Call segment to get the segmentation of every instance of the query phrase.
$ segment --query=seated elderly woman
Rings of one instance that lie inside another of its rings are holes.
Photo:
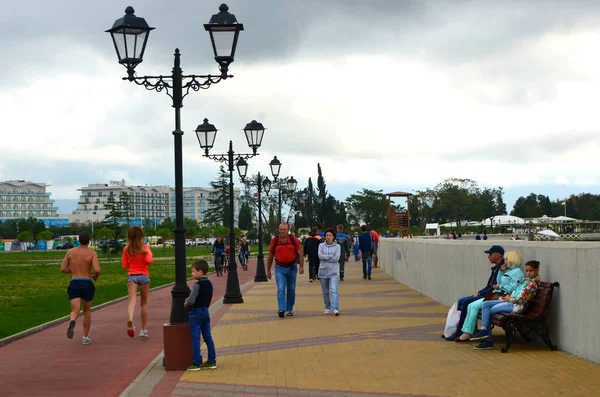
[[[520,283],[524,276],[524,274],[520,267],[522,263],[522,254],[518,251],[507,251],[504,256],[504,263],[498,273],[497,282],[494,286],[493,292],[495,296],[491,299],[497,300],[506,295],[510,295]],[[468,305],[467,314],[465,321],[462,328],[462,334],[454,340],[457,342],[468,342],[472,337],[477,324],[478,314],[481,309],[484,299],[480,299]]]

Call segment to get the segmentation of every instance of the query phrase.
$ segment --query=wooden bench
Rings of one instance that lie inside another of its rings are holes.
[[[503,313],[496,313],[491,316],[491,324],[504,328],[506,336],[506,345],[501,349],[502,353],[507,353],[518,331],[518,333],[527,341],[531,343],[532,339],[528,334],[532,331],[539,335],[548,347],[553,351],[559,349],[552,343],[546,321],[549,310],[554,288],[559,287],[559,283],[541,282],[533,299],[525,312],[521,314]]]

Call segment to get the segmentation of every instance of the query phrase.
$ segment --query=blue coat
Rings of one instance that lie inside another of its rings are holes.
[[[362,232],[359,236],[359,248],[362,252],[363,254],[367,253],[371,253],[371,246],[372,236],[370,232],[366,231],[367,232]]]

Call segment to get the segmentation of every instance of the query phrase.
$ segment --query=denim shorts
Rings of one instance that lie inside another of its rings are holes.
[[[130,283],[134,283],[138,285],[146,285],[150,284],[150,279],[148,275],[138,274],[132,274],[128,276],[127,282]]]

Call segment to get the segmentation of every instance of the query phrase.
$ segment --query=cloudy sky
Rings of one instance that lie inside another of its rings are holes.
[[[340,200],[364,187],[390,191],[429,188],[449,177],[472,178],[483,186],[504,187],[509,208],[518,196],[534,192],[558,198],[581,192],[600,193],[600,118],[596,109],[600,100],[600,1],[539,0],[529,6],[520,1],[284,0],[229,0],[230,11],[245,25],[230,72],[236,77],[185,98],[182,116],[184,135],[184,186],[206,186],[215,176],[219,165],[203,157],[193,130],[206,117],[219,128],[214,153],[224,153],[231,138],[236,152],[248,152],[242,129],[253,118],[267,126],[260,156],[249,160],[249,172],[268,172],[268,162],[276,154],[283,163],[282,175],[293,175],[304,188],[309,176],[316,180],[317,162],[321,163],[329,190]],[[76,200],[80,186],[124,179],[130,184],[174,184],[173,145],[173,111],[169,97],[120,80],[126,70],[118,64],[109,34],[104,33],[130,4],[155,29],[150,35],[144,62],[137,67],[137,75],[170,74],[175,47],[181,49],[184,74],[219,73],[203,25],[218,8],[220,2],[181,0],[170,2],[156,0],[84,2],[73,0],[28,0],[3,6],[0,15],[0,51],[3,61],[0,70],[0,130],[4,138],[0,148],[0,180],[23,179],[48,183],[54,199]],[[61,201],[61,213],[71,209]]]

